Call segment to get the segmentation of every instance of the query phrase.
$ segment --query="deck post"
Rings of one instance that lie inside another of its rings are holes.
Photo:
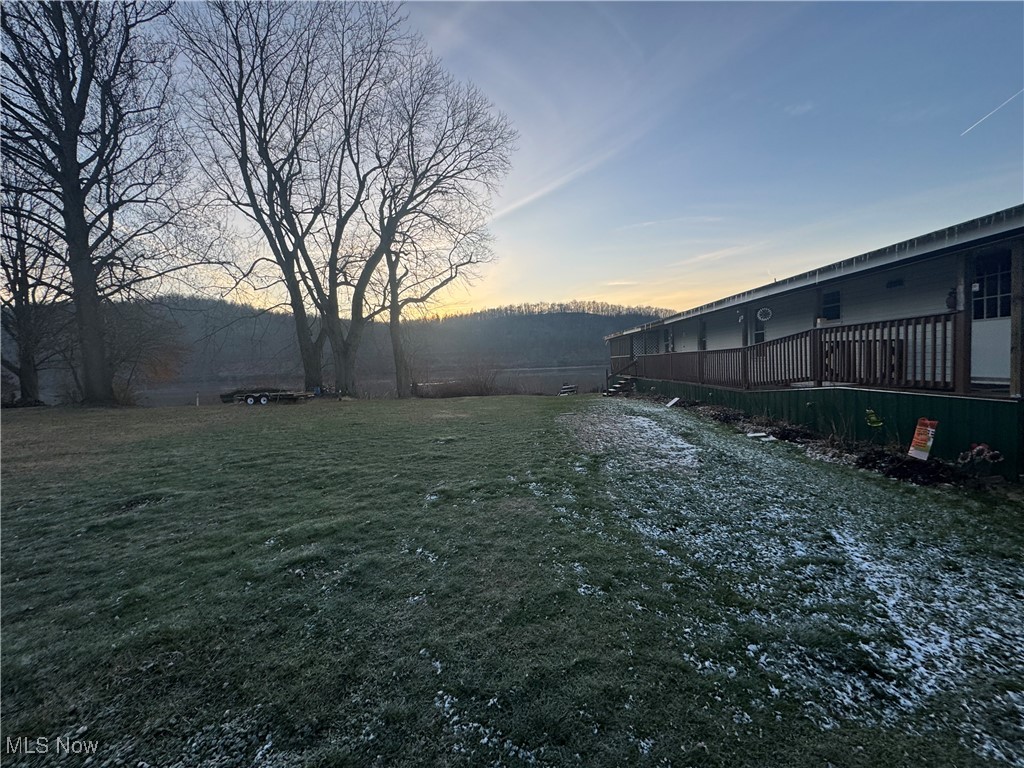
[[[1011,246],[1011,266],[1010,361],[1010,396],[1019,399],[1024,397],[1024,239],[1016,239]]]
[[[971,292],[973,253],[962,253],[957,258],[956,315],[954,319],[953,364],[954,391],[959,394],[969,393],[971,386],[971,324],[973,308],[973,301]]]
[[[970,334],[971,324],[968,309],[963,309],[955,314],[953,318],[954,335],[953,340],[953,363],[954,391],[959,394],[965,394],[969,392],[971,387],[970,361],[971,353],[971,341]]]
[[[821,387],[823,382],[823,365],[822,332],[820,328],[810,330],[811,377],[815,387]]]

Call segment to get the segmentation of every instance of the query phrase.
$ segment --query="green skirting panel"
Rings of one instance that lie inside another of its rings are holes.
[[[730,407],[744,412],[807,427],[823,435],[834,434],[848,439],[871,440],[880,444],[896,443],[908,449],[919,417],[938,421],[932,452],[932,456],[953,461],[973,443],[985,443],[1005,456],[1005,461],[993,466],[993,471],[1017,481],[1024,475],[1024,401],[837,387],[744,391],[667,381],[639,379],[636,390]],[[884,424],[880,427],[870,427],[865,413],[871,409]]]

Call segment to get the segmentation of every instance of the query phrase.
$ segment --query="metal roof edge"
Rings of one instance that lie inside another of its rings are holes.
[[[956,246],[965,246],[976,240],[1011,233],[1018,229],[1024,232],[1024,203],[942,229],[858,255],[711,302],[644,325],[617,332],[604,337],[604,341],[657,327],[757,298],[765,298],[810,285],[815,285],[878,267],[891,265]]]

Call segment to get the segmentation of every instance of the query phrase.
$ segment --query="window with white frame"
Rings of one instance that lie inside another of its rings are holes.
[[[1010,266],[1011,261],[1009,252],[979,257],[976,262],[972,293],[973,319],[978,320],[992,319],[1010,316],[1010,285],[1011,281]]]
[[[755,316],[753,332],[753,343],[758,344],[764,342],[766,339],[766,322],[759,317]]]

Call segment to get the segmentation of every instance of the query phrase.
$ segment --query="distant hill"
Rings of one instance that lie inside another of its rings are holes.
[[[600,302],[576,301],[554,304],[536,303],[504,306],[472,313],[407,320],[403,325],[413,375],[419,382],[475,369],[504,370],[608,365],[605,335],[670,315],[672,311],[649,307],[627,307]],[[292,315],[284,312],[261,310],[248,305],[192,297],[168,296],[134,311],[143,311],[153,328],[159,328],[162,347],[149,351],[148,367],[162,370],[158,377],[137,377],[133,384],[144,402],[162,402],[146,393],[180,391],[211,393],[244,385],[296,386],[302,381],[302,369],[296,345]],[[381,395],[393,389],[394,367],[389,333],[385,323],[372,323],[365,334],[358,362],[358,379],[365,392]],[[46,402],[59,402],[68,390],[66,370],[58,366],[44,372]],[[166,366],[152,359],[162,355],[161,349],[167,350]],[[4,341],[4,355],[12,354],[15,346]],[[330,365],[329,349],[325,349],[324,364]]]
[[[599,365],[607,362],[607,350],[603,338],[612,333],[672,314],[666,310],[601,305],[602,313],[560,308],[567,305],[532,305],[530,310],[520,311],[513,306],[445,318],[415,321],[407,324],[408,336],[431,365],[443,368],[455,367],[470,362],[484,362],[500,367],[525,367]]]
[[[569,314],[587,314],[611,317],[640,316],[662,318],[675,314],[675,310],[645,306],[626,306],[591,300],[573,300],[573,301],[553,303],[543,302],[512,304],[471,312],[449,314],[436,319],[451,319],[461,317],[482,317]]]
[[[630,307],[598,302],[567,302],[558,304],[532,304],[510,305],[471,313],[409,320],[402,323],[414,366],[433,371],[483,364],[499,368],[598,365],[608,362],[604,335],[670,315],[671,310],[648,307]],[[206,379],[269,374],[294,375],[301,371],[290,314],[262,311],[249,306],[202,299],[170,297],[163,301],[163,309],[181,329],[181,340],[189,351],[181,365],[179,378]],[[361,376],[380,377],[393,375],[390,339],[385,323],[373,323],[364,338],[359,363]]]

